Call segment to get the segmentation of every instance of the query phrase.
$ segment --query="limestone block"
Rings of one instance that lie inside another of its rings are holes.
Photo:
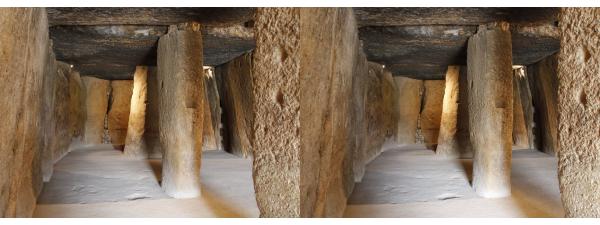
[[[252,109],[253,105],[251,72],[252,68],[252,53],[247,53],[227,63],[222,65],[217,68],[218,73],[220,93],[222,96],[221,100],[223,108],[224,126],[224,136],[225,150],[236,155],[246,157],[252,154],[251,142],[252,134]]]
[[[110,138],[110,143],[121,148],[125,145],[125,141],[127,134],[127,129],[131,105],[131,101],[133,92],[133,80],[113,80],[110,82],[111,90],[108,112],[108,131]]]
[[[43,136],[42,117],[43,111],[42,102],[44,70],[48,55],[48,24],[45,8],[0,8],[0,79],[5,82],[0,82],[0,125],[1,129],[0,135],[0,217],[30,217],[34,211],[37,195],[40,190],[41,180],[40,161],[42,152]]]
[[[469,107],[468,100],[469,102],[469,93],[468,80],[467,76],[468,70],[466,66],[461,66],[459,70],[459,98],[457,120],[457,128],[456,135],[459,152],[460,152],[460,158],[473,158],[473,152],[471,143],[470,138]]]
[[[469,39],[467,61],[468,69],[469,97],[468,101],[469,109],[470,138],[474,152],[473,167],[473,187],[478,195],[488,198],[505,197],[511,194],[510,174],[511,169],[512,143],[513,95],[511,36],[507,23],[501,23],[480,26],[477,33]]]
[[[546,153],[556,155],[558,151],[558,124],[557,101],[558,96],[557,62],[558,58],[556,54],[546,58],[535,64],[528,67],[527,79],[531,88],[532,96],[535,109],[534,118],[537,129],[535,131],[537,142],[537,148]]]
[[[421,94],[423,87],[423,81],[410,78],[397,76],[394,80],[398,94],[397,103],[398,111],[397,121],[398,119],[396,135],[397,135],[396,142],[399,144],[416,144],[416,138],[417,122],[421,107]]]
[[[220,144],[221,143],[219,126],[221,121],[220,103],[217,88],[217,83],[216,78],[212,69],[204,69],[204,78],[203,80],[205,88],[204,113],[204,118],[206,118],[206,123],[204,123],[203,134],[203,151],[217,150],[221,149]]]
[[[137,66],[134,75],[133,88],[130,103],[129,117],[128,121],[126,139],[125,141],[124,154],[136,158],[147,158],[148,156],[147,150],[144,144],[143,139],[145,121],[147,93],[147,67],[143,66]]]
[[[515,149],[528,149],[530,146],[525,114],[524,107],[522,102],[520,86],[518,83],[521,75],[519,75],[518,69],[513,71],[514,76],[513,79],[513,126],[512,137],[513,145]]]
[[[110,81],[88,76],[84,76],[82,79],[86,92],[85,108],[86,114],[84,141],[85,144],[101,144],[104,132],[104,123],[108,108],[108,93],[110,86]]]
[[[600,217],[600,187],[598,183],[600,176],[598,172],[600,165],[600,140],[598,136],[600,121],[599,113],[600,97],[600,63],[598,25],[600,18],[600,8],[562,8],[559,20],[559,27],[561,34],[561,47],[558,56],[558,103],[558,153],[559,181],[562,201],[566,217]]]
[[[254,103],[253,128],[254,140],[251,141],[254,159],[253,169],[256,198],[262,217],[332,217],[341,216],[345,208],[348,188],[348,180],[352,181],[352,157],[349,157],[348,149],[352,149],[353,134],[351,130],[352,94],[354,69],[359,43],[356,24],[352,10],[345,8],[260,8],[256,12],[255,32],[257,47],[253,53],[252,86],[252,95]]]
[[[436,149],[436,155],[455,158],[460,157],[460,152],[457,135],[457,127],[459,96],[459,86],[460,66],[448,66],[448,68],[445,77],[445,84],[443,102],[438,139],[437,141],[438,145]]]
[[[145,116],[145,120],[144,124],[145,130],[143,134],[143,141],[145,145],[146,152],[148,153],[148,158],[161,159],[162,157],[163,150],[160,143],[159,130],[159,104],[158,100],[159,92],[159,87],[157,75],[157,71],[156,67],[148,67],[147,76],[147,100]]]
[[[159,132],[161,145],[163,150],[162,188],[170,196],[176,198],[191,198],[200,196],[200,171],[203,136],[204,108],[205,91],[204,89],[202,37],[198,24],[186,24],[186,26],[178,28],[173,26],[169,28],[169,33],[161,37],[158,44],[158,55],[159,119]]]
[[[525,67],[526,71],[524,76],[514,76],[514,85],[518,85],[518,92],[520,99],[521,105],[523,112],[525,127],[527,133],[527,137],[529,145],[528,148],[531,149],[536,149],[536,136],[534,130],[535,123],[534,122],[534,111],[532,92],[531,86],[529,84],[530,77],[529,72],[529,67]],[[517,94],[517,92],[514,93]]]
[[[428,149],[435,149],[437,145],[441,119],[443,102],[445,84],[445,80],[424,80],[424,90],[421,114],[420,115],[420,126],[422,135],[424,139],[424,143]]]

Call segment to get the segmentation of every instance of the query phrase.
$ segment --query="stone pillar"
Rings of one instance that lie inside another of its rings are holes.
[[[559,149],[558,153],[559,181],[562,201],[565,211],[566,217],[600,217],[600,174],[598,170],[600,166],[600,143],[599,132],[600,119],[598,112],[600,104],[600,63],[598,23],[600,19],[600,8],[562,8],[559,19],[559,27],[561,34],[561,47],[558,56],[558,128]]]
[[[170,196],[177,198],[192,198],[200,195],[200,170],[203,135],[202,130],[204,120],[203,116],[205,93],[203,82],[203,58],[202,37],[199,24],[192,23],[177,26],[171,26],[168,33],[160,38],[158,45],[158,73],[159,95],[159,130],[160,140],[163,150],[162,188]]]
[[[415,144],[416,142],[417,121],[419,116],[421,105],[421,94],[423,86],[423,81],[404,77],[396,76],[394,80],[398,94],[396,106],[398,107],[397,112],[398,112],[397,121],[396,142],[399,144]]]
[[[528,149],[530,146],[528,133],[526,123],[526,119],[523,104],[521,100],[521,91],[519,83],[518,83],[521,76],[524,76],[524,71],[521,69],[516,69],[512,71],[514,75],[513,78],[513,128],[512,135],[513,145],[515,149]]]
[[[110,83],[110,81],[88,76],[83,76],[82,79],[86,92],[85,108],[86,112],[86,116],[84,136],[84,144],[101,144],[103,139],[105,117],[107,113],[108,105],[108,94]]]
[[[459,70],[459,98],[457,120],[457,125],[456,136],[458,145],[457,147],[460,153],[460,158],[473,158],[473,152],[471,143],[470,139],[469,108],[469,103],[468,105],[469,97],[469,91],[468,80],[467,76],[468,70],[466,66],[461,66]]]
[[[556,54],[555,55],[549,56],[538,62],[528,67],[527,79],[528,79],[532,94],[535,111],[534,118],[536,126],[535,133],[537,149],[552,155],[556,155],[558,151],[558,142],[557,138],[558,134],[557,93],[558,95],[557,62],[558,58]]]
[[[352,159],[347,152],[352,141],[350,113],[354,110],[351,108],[353,71],[360,43],[358,38],[356,21],[350,8],[261,8],[257,10],[255,26],[256,48],[253,54],[252,87],[254,105],[252,150],[254,155],[253,174],[257,202],[262,217],[334,217],[343,215],[346,204],[346,200],[353,184]]]
[[[148,153],[144,145],[143,139],[145,120],[147,93],[147,76],[148,68],[144,66],[137,66],[134,75],[133,90],[131,98],[130,111],[128,122],[124,151],[125,155],[136,158],[148,158]]]
[[[143,139],[144,144],[146,148],[146,153],[148,153],[148,158],[158,159],[162,159],[162,154],[163,150],[160,143],[159,132],[159,104],[158,100],[159,96],[159,88],[157,75],[157,71],[156,67],[148,67],[147,78],[147,102],[146,107],[144,128]]]
[[[445,85],[442,111],[438,141],[438,145],[436,149],[436,155],[453,158],[458,158],[460,155],[460,150],[458,145],[457,132],[457,120],[459,97],[459,76],[460,66],[449,66],[445,76]]]
[[[119,149],[123,149],[125,142],[130,111],[131,100],[133,89],[133,81],[129,80],[113,80],[110,82],[111,88],[108,116],[108,132],[110,139],[110,143]]]
[[[511,195],[511,184],[510,180],[512,144],[513,95],[511,36],[507,23],[498,23],[480,26],[477,33],[469,39],[467,61],[468,68],[470,137],[474,152],[473,167],[473,186],[477,194],[483,197],[490,198],[505,197]]]
[[[445,80],[424,80],[424,93],[422,106],[422,110],[420,116],[420,126],[425,145],[429,149],[435,150],[437,143],[439,132],[441,119],[443,100],[445,84]]]

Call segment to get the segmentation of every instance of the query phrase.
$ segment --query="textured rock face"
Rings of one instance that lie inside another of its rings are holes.
[[[527,75],[523,76],[519,75],[513,77],[514,80],[513,85],[518,86],[514,93],[516,96],[518,93],[519,100],[521,104],[524,119],[524,123],[528,142],[527,148],[531,149],[535,149],[537,148],[535,143],[536,139],[534,132],[534,109],[532,97],[532,91],[529,84],[530,77],[529,72],[529,67],[526,67]]]
[[[212,150],[217,150],[221,149],[221,137],[220,133],[221,113],[219,95],[217,87],[217,81],[213,71],[206,69],[204,71],[204,78],[203,80],[205,88],[205,96],[206,98],[204,102],[204,117],[207,121],[204,123],[203,134],[203,151]]]
[[[198,24],[187,24],[190,26],[181,28],[171,27],[169,33],[160,38],[158,46],[158,51],[159,123],[159,132],[161,145],[163,150],[162,188],[168,195],[177,198],[188,198],[200,196],[200,171],[203,135],[204,111],[204,102],[205,96],[202,57],[202,36]]]
[[[143,141],[145,145],[146,152],[148,153],[148,158],[160,159],[162,158],[163,150],[160,143],[159,132],[159,87],[156,67],[148,67],[147,76],[147,100],[145,116],[145,121],[144,125],[145,129],[143,136]]]
[[[468,100],[469,102],[469,92],[468,79],[467,74],[468,70],[466,66],[461,66],[459,70],[459,98],[457,120],[457,127],[456,136],[458,147],[460,154],[460,158],[473,158],[473,152],[471,143],[470,138],[469,107]]]
[[[353,152],[355,137],[350,124],[355,105],[353,83],[356,66],[363,57],[359,57],[359,42],[357,37],[355,20],[351,9],[319,8],[285,9],[264,8],[258,10],[256,15],[255,32],[257,44],[253,59],[252,82],[254,107],[253,120],[254,139],[252,143],[254,158],[254,179],[257,201],[262,217],[307,217],[340,216],[344,210],[348,193],[353,184]]]
[[[449,66],[445,76],[445,85],[441,118],[438,139],[437,141],[438,145],[436,149],[436,154],[442,156],[451,157],[455,158],[460,156],[460,151],[456,134],[457,134],[457,121],[459,98],[459,76],[460,66]]]
[[[404,77],[394,77],[394,80],[398,94],[396,106],[398,107],[397,112],[398,112],[397,121],[398,119],[396,134],[397,135],[396,142],[399,144],[415,144],[416,142],[417,121],[419,116],[421,105],[421,95],[423,87],[423,81]]]
[[[468,45],[468,69],[469,97],[468,101],[469,109],[470,138],[474,152],[473,167],[473,186],[478,195],[489,198],[504,197],[511,195],[510,172],[512,146],[513,92],[511,42],[510,34],[507,23],[500,23],[479,27],[477,34],[470,38]]]
[[[558,59],[557,54],[546,58],[535,64],[528,67],[528,74],[529,86],[531,87],[533,100],[535,107],[535,121],[537,129],[535,134],[538,140],[538,148],[546,153],[556,155],[558,151],[558,121],[557,106],[558,82],[557,75]]]
[[[105,119],[108,107],[108,93],[110,86],[110,81],[88,76],[84,76],[82,79],[86,92],[85,108],[86,114],[84,141],[85,144],[101,144],[103,139],[104,127]]]
[[[69,152],[69,147],[74,138],[82,136],[83,131],[83,127],[85,120],[85,112],[83,111],[85,102],[82,83],[78,72],[72,70],[70,65],[62,62],[56,62],[50,54],[49,60],[46,64],[47,66],[44,77],[43,113],[44,111],[42,125],[44,128],[44,147],[42,159],[42,166],[43,180],[46,182],[50,180],[53,170],[53,165],[65,155]]]
[[[513,70],[513,75],[514,73],[513,80],[513,127],[512,136],[513,146],[516,148],[529,148],[530,146],[528,133],[523,103],[521,97],[521,91],[520,86],[518,83],[518,74],[518,70]]]
[[[598,171],[600,163],[600,140],[598,134],[600,121],[599,115],[600,93],[598,88],[600,84],[600,59],[598,42],[599,38],[597,29],[600,18],[600,8],[563,8],[559,20],[561,32],[561,49],[558,55],[558,121],[560,129],[558,133],[559,147],[558,155],[559,159],[559,180],[562,200],[565,211],[567,217],[600,217],[600,187],[597,183],[600,178]]]
[[[216,71],[219,81],[219,86],[221,97],[221,105],[223,106],[224,128],[224,149],[229,152],[236,155],[245,157],[252,154],[251,142],[253,125],[252,120],[253,105],[252,90],[252,54],[248,53],[237,58],[232,61],[217,67]]]
[[[127,134],[127,129],[129,118],[133,88],[133,81],[129,80],[114,80],[110,82],[111,90],[110,99],[108,109],[108,132],[110,139],[110,143],[121,148],[125,145],[125,141]]]
[[[2,130],[0,137],[0,217],[30,217],[34,209],[37,195],[41,189],[40,161],[43,141],[42,133],[43,129],[40,125],[42,121],[42,102],[44,70],[48,55],[48,28],[45,8],[1,8],[0,14],[0,77],[4,82],[0,82],[0,102],[2,106],[0,110],[0,126]]]
[[[134,75],[133,88],[131,97],[128,123],[124,151],[125,155],[137,158],[147,158],[148,154],[145,147],[143,138],[145,121],[147,93],[147,67],[143,66],[138,66]]]
[[[445,80],[424,80],[424,93],[421,113],[420,116],[420,126],[422,134],[424,139],[424,143],[428,149],[435,149],[437,145],[438,138],[440,126],[443,102],[445,84]]]

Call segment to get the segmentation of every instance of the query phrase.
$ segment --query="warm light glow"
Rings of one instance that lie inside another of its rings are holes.
[[[512,67],[515,75],[519,76],[521,78],[525,77],[525,73],[524,66],[520,65],[513,65]]]
[[[203,67],[205,76],[210,77],[208,78],[213,78],[214,76],[214,67],[209,66],[205,66]]]

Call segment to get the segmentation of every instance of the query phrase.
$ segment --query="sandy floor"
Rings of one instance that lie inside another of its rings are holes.
[[[159,186],[160,172],[160,160],[132,160],[122,156],[120,151],[114,150],[111,145],[100,145],[75,150],[55,165],[55,171],[51,181],[45,184],[42,193],[38,199],[38,205],[33,217],[256,217],[260,214],[256,205],[251,174],[251,160],[238,158],[223,152],[211,151],[203,153],[202,176],[202,197],[194,199],[173,199],[165,195]]]
[[[259,213],[254,198],[251,170],[251,160],[238,158],[223,152],[213,151],[203,153],[202,176],[202,197],[194,199],[173,199],[163,194],[159,186],[160,170],[160,161],[131,160],[124,157],[109,144],[79,149],[70,153],[55,166],[55,172],[50,182],[46,183],[34,216],[39,217],[257,217]],[[399,146],[383,153],[369,164],[362,182],[356,185],[345,213],[345,217],[563,217],[563,212],[559,195],[555,158],[536,151],[522,150],[513,152],[513,197],[498,199],[484,199],[477,196],[469,186],[470,175],[464,171],[471,171],[471,160],[451,160],[436,158],[433,152],[420,146]]]
[[[403,146],[385,152],[369,164],[363,181],[356,185],[345,213],[345,217],[562,217],[564,213],[562,208],[558,186],[556,158],[537,151],[527,150],[521,150],[513,151],[512,170],[512,196],[508,198],[494,199],[486,199],[478,197],[470,186],[471,174],[464,172],[472,169],[472,160],[450,160],[437,158],[432,151],[426,150],[419,146]]]

